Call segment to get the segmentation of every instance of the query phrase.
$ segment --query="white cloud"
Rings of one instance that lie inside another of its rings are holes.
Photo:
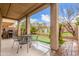
[[[68,13],[67,12],[66,9],[63,9],[64,14]]]
[[[75,19],[70,22],[72,23],[76,23],[77,21]]]
[[[30,18],[30,22],[32,23],[37,22],[37,19],[33,18]]]
[[[41,16],[41,20],[43,20],[38,22],[40,22],[45,21],[43,22],[49,23],[50,21],[50,16],[48,15],[42,14]],[[30,21],[31,23],[36,22],[39,20],[35,18],[30,18]]]
[[[59,23],[62,23],[68,21],[66,17],[59,16]]]
[[[45,21],[46,22],[50,22],[50,16],[48,15],[42,14],[41,16],[41,20]]]

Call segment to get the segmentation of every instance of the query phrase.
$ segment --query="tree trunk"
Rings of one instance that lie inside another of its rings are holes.
[[[76,31],[75,29],[76,33],[76,37],[78,46],[78,53],[79,51],[79,25],[76,25]],[[79,53],[78,54],[79,56]]]
[[[76,34],[75,39],[77,39],[79,43],[79,26],[77,24],[75,30]]]

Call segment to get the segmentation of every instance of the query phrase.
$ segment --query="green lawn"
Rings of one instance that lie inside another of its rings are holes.
[[[72,36],[72,34],[68,32],[65,32],[61,35],[66,36]]]
[[[50,44],[50,38],[48,36],[38,35],[36,36],[35,34],[32,38],[34,40],[35,40],[45,43]],[[65,32],[61,35],[66,36],[71,36],[72,34],[68,32]],[[38,39],[37,37],[38,36]],[[36,40],[36,38],[37,38],[37,39]]]
[[[50,44],[50,40],[48,36],[46,36],[38,35],[38,38],[35,36],[32,37],[33,40],[35,40],[45,43]],[[36,40],[36,38],[37,38],[37,39]]]

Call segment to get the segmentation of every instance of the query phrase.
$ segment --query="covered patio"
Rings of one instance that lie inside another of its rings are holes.
[[[45,55],[52,55],[50,56],[57,55],[63,55],[59,52],[61,52],[59,49],[59,39],[58,41],[59,37],[59,33],[58,18],[58,4],[56,3],[46,4],[48,3],[27,3],[23,4],[15,3],[7,3],[9,4],[6,3],[4,4],[0,4],[0,46],[1,48],[0,49],[2,48],[2,50],[0,50],[1,53],[1,55],[17,55],[16,50],[17,49],[16,45],[14,48],[11,48],[11,47],[13,40],[8,40],[10,39],[6,40],[3,40],[1,36],[2,34],[2,30],[3,24],[2,26],[3,22],[2,23],[3,18],[4,18],[12,20],[16,20],[18,23],[18,28],[17,32],[18,36],[21,36],[20,28],[19,24],[20,26],[20,22],[24,16],[25,18],[26,16],[26,35],[32,34],[30,32],[30,24],[31,20],[30,22],[30,16],[46,8],[50,6],[50,32],[51,30],[50,35],[50,43],[51,41],[50,46],[48,45],[46,45],[50,48],[48,49],[44,52],[48,52],[49,53]],[[35,45],[35,47],[32,47],[29,52],[31,53],[29,54],[26,53],[28,52],[23,50],[27,48],[26,45],[22,51],[20,51],[20,53],[18,55],[36,55],[34,56],[39,55],[43,55],[42,51],[36,50],[35,48],[36,46],[37,48],[36,43],[34,43],[33,46]],[[43,48],[41,47],[39,48],[43,50]],[[6,45],[7,44],[9,45]],[[12,53],[9,53],[10,52]]]

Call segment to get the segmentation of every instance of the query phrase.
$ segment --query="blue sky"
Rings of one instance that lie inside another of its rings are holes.
[[[32,23],[33,22],[35,21],[36,22],[42,22],[49,23],[50,21],[50,7],[47,8],[35,14],[30,17]],[[62,10],[68,8],[73,8],[74,11],[76,11],[75,4],[69,3],[62,3],[60,4],[59,5],[59,16],[60,16],[64,15],[62,14]]]
[[[49,7],[41,11],[39,11],[39,12],[35,14],[30,17],[31,19],[31,21],[43,22],[47,22],[48,20],[49,17],[50,19],[50,7]],[[44,19],[46,16],[47,21],[44,21]]]
[[[62,10],[65,9],[70,8],[74,10],[76,14],[77,9],[76,11],[76,4],[72,3],[62,3],[60,4],[59,5],[59,16],[60,16],[64,15],[62,14]]]

